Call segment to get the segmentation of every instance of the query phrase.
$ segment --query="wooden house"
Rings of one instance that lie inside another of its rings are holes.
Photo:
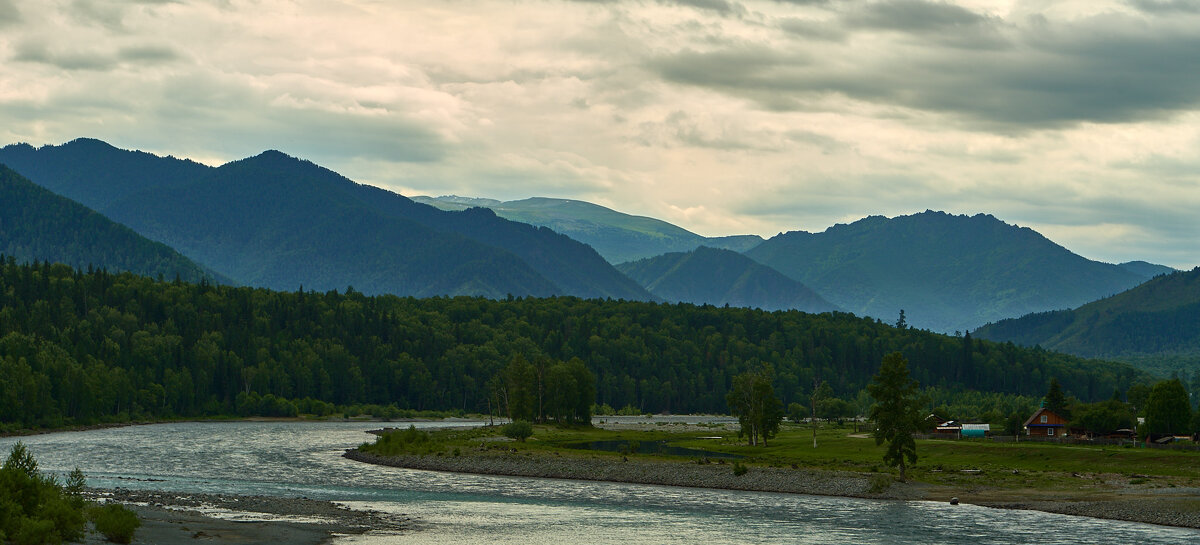
[[[1035,437],[1063,437],[1066,433],[1068,421],[1061,416],[1044,407],[1039,409],[1024,423],[1024,428],[1028,436]]]

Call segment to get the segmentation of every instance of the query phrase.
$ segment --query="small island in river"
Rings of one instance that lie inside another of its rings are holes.
[[[1151,450],[1119,446],[1076,446],[1041,442],[999,443],[983,440],[919,440],[920,463],[909,469],[908,482],[900,482],[880,461],[883,450],[867,433],[857,433],[849,426],[828,425],[818,430],[815,449],[811,427],[787,424],[768,447],[746,445],[738,436],[736,424],[687,424],[675,422],[600,422],[597,427],[563,428],[539,425],[525,442],[505,438],[498,427],[428,431],[410,430],[380,430],[378,440],[347,451],[345,457],[367,463],[428,470],[528,477],[574,479],[676,486],[901,500],[957,501],[996,508],[1021,509],[1200,529],[1200,452]],[[658,444],[692,450],[690,455],[679,450],[653,448]]]

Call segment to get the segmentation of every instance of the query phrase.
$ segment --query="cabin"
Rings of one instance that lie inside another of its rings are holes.
[[[1068,421],[1064,418],[1056,413],[1048,409],[1043,407],[1033,414],[1024,424],[1024,428],[1028,436],[1033,437],[1064,437],[1066,433]]]
[[[939,423],[934,430],[934,436],[944,438],[960,438],[961,436],[962,425],[956,421],[952,420]]]
[[[961,437],[966,438],[985,438],[990,432],[990,424],[961,424]]]

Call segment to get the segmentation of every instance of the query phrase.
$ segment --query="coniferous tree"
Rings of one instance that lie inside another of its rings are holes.
[[[883,457],[888,466],[899,467],[899,480],[906,481],[906,466],[917,462],[916,444],[913,436],[920,424],[920,408],[918,396],[918,383],[910,378],[907,361],[900,352],[895,352],[883,358],[879,371],[867,389],[876,402],[869,415],[875,424],[874,436],[877,446],[887,441],[888,447]]]

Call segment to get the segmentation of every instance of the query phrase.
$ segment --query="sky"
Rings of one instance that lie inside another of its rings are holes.
[[[60,144],[81,137],[215,165],[274,149],[324,165],[352,179],[410,195],[457,195],[508,200],[539,196],[586,200],[632,214],[656,217],[707,236],[818,230],[871,215],[897,216],[931,209],[960,214],[986,213],[1036,231],[1083,256],[1109,262],[1144,260],[1186,269],[1200,264],[1200,2],[1185,0],[744,0],[445,0],[433,1],[333,0],[0,0],[0,143]]]

